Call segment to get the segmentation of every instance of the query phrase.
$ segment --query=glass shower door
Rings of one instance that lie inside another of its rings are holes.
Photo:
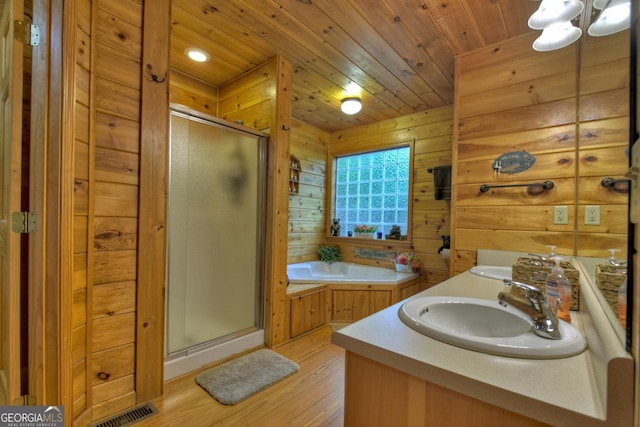
[[[261,293],[260,289],[262,266],[264,182],[264,138],[242,132],[237,129],[172,111],[171,121],[169,201],[168,205],[167,294],[167,355],[209,343],[221,341],[261,328]]]

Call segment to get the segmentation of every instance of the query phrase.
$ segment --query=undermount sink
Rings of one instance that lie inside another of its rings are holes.
[[[479,266],[475,266],[470,269],[471,273],[479,276],[491,278],[500,280],[507,279],[512,280],[512,267],[502,266],[481,265]]]
[[[476,298],[460,297],[425,296],[410,299],[400,307],[398,314],[403,323],[422,334],[449,344],[480,352],[513,357],[542,359],[567,357],[581,353],[586,347],[586,341],[576,328],[567,322],[559,320],[559,328],[562,336],[560,340],[546,339],[532,333],[532,321],[525,314],[510,306],[503,306],[497,301]]]

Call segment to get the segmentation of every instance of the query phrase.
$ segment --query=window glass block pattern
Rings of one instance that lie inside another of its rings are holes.
[[[388,234],[392,225],[399,225],[406,234],[408,223],[409,182],[410,172],[410,147],[402,147],[387,150],[346,156],[338,158],[336,164],[336,181],[333,193],[335,198],[335,207],[334,218],[340,218],[340,232],[342,236],[347,236],[348,231],[352,231],[357,224],[376,225],[378,231]]]

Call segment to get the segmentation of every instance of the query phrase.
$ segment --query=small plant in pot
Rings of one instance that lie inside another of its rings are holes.
[[[401,272],[420,272],[420,269],[422,262],[421,258],[417,256],[412,252],[399,252],[393,259],[394,264],[395,262],[396,271]]]
[[[335,262],[339,262],[341,259],[341,254],[339,246],[323,246],[318,249],[316,253],[320,256],[320,260],[329,264],[331,264]]]

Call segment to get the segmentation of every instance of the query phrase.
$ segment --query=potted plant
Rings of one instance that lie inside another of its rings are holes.
[[[356,225],[354,228],[354,233],[358,236],[362,237],[363,236],[372,237],[374,236],[377,229],[377,225]]]
[[[421,258],[417,256],[412,252],[398,252],[393,259],[395,265],[396,271],[401,272],[419,272],[422,262]]]
[[[336,246],[323,246],[318,249],[316,253],[320,256],[320,260],[329,264],[331,264],[335,262],[339,262],[341,260],[341,256],[340,247]]]

